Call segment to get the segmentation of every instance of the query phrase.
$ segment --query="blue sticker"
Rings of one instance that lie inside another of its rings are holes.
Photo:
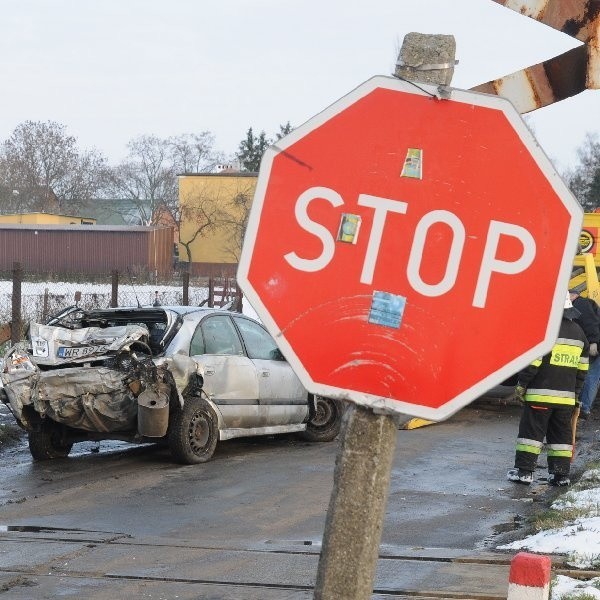
[[[370,323],[381,325],[398,329],[401,323],[406,303],[406,298],[402,296],[392,294],[386,292],[374,291],[371,307],[369,314],[368,321]]]

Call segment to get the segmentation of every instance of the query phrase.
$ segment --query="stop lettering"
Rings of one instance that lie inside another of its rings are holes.
[[[434,210],[424,215],[417,224],[409,255],[406,275],[411,288],[425,296],[440,296],[451,290],[456,281],[466,237],[465,224],[452,212],[441,210]],[[517,274],[529,267],[535,256],[535,241],[527,230],[517,225],[491,220],[478,274],[472,306],[484,308],[492,273]],[[325,198],[335,207],[344,206],[344,201],[338,193],[328,188],[314,187],[302,193],[296,202],[295,211],[297,222],[301,228],[319,238],[324,250],[315,258],[302,258],[294,251],[283,256],[293,268],[307,272],[317,272],[326,267],[335,256],[335,239],[328,229],[311,220],[307,211],[310,202],[318,198]],[[361,272],[360,283],[371,284],[376,266],[386,218],[388,212],[405,214],[409,204],[401,201],[360,194],[357,205],[371,207],[374,211],[372,225]],[[420,275],[423,254],[429,230],[435,223],[444,223],[450,228],[452,240],[448,257],[441,256],[440,260],[445,261],[445,271],[442,280],[434,284],[426,283]],[[501,235],[510,236],[520,241],[524,251],[515,262],[499,260],[497,254]]]

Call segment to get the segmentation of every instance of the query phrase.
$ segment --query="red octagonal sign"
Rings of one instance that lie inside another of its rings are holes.
[[[238,273],[240,286],[306,387],[314,393],[349,399],[358,403],[432,419],[445,418],[550,349],[556,339],[583,213],[513,106],[503,98],[451,89],[449,99],[437,98],[437,88],[384,77],[374,77],[272,146],[263,158]]]

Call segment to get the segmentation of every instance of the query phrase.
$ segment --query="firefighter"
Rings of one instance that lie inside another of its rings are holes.
[[[523,401],[523,406],[516,447],[514,468],[508,471],[507,476],[510,481],[527,485],[532,482],[538,456],[541,452],[545,437],[548,468],[548,484],[567,487],[570,483],[569,475],[573,449],[573,438],[572,417],[588,368],[588,343],[582,328],[572,320],[580,315],[572,305],[570,298],[567,294],[558,338],[550,353],[535,361],[519,373],[515,393]]]
[[[600,359],[598,359],[598,347],[600,343],[600,308],[596,302],[590,298],[585,298],[580,295],[578,289],[571,289],[569,292],[573,306],[582,314],[576,318],[576,322],[581,326],[586,336],[589,343],[589,370],[586,376],[581,393],[579,398],[581,403],[580,410],[581,410],[580,417],[583,421],[589,417],[594,400],[600,386]]]

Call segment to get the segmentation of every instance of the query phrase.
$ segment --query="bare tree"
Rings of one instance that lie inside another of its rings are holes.
[[[223,162],[224,158],[223,154],[214,150],[214,136],[210,133],[206,131],[197,134],[184,134],[167,138],[170,144],[172,160],[178,174],[191,173],[200,173],[213,171],[218,164]]]
[[[193,254],[193,247],[197,241],[220,228],[225,220],[224,211],[225,202],[220,191],[209,188],[203,188],[195,187],[194,191],[181,198],[178,226],[180,234],[179,239],[180,245],[184,248],[188,264],[196,258]],[[185,221],[186,227],[179,227]]]
[[[586,211],[593,211],[600,207],[600,140],[597,134],[588,133],[585,137],[583,144],[578,148],[577,153],[579,164],[569,172],[565,174],[565,178],[572,192],[577,198]]]
[[[113,196],[124,199],[129,199],[136,207],[138,213],[140,224],[149,225],[155,221],[157,210],[161,204],[172,204],[177,202],[176,178],[173,165],[170,163],[168,155],[169,150],[167,141],[151,135],[142,135],[128,142],[128,158],[112,170],[110,188]]]
[[[26,121],[16,127],[9,139],[4,142],[0,151],[0,210],[4,212],[19,211],[43,211],[74,212],[80,209],[90,199],[97,195],[104,185],[107,170],[105,158],[96,150],[79,151],[76,138],[67,134],[65,126],[52,121],[42,122]]]
[[[159,223],[165,214],[169,214],[172,221],[178,223],[181,219],[177,175],[188,172],[209,172],[219,160],[221,156],[213,150],[213,136],[206,131],[199,134],[187,134],[165,138],[149,135],[142,135],[128,142],[128,158],[112,170],[111,184],[110,188],[113,196],[129,199],[136,206],[141,224],[152,225]]]
[[[225,252],[234,259],[235,262],[239,262],[250,211],[252,204],[254,190],[252,186],[249,186],[245,189],[240,191],[232,198],[225,202],[218,217],[218,224],[226,233],[226,239],[224,247]]]

